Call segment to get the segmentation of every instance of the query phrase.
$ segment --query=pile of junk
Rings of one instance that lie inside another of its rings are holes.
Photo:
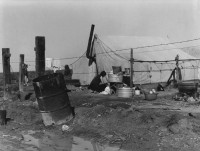
[[[178,84],[178,88],[179,92],[172,98],[176,101],[181,101],[194,103],[192,102],[200,102],[200,95],[198,91],[198,83],[196,82],[181,82],[179,83]]]

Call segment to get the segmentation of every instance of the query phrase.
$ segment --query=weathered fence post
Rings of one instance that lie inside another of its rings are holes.
[[[134,87],[133,86],[133,65],[134,61],[133,56],[133,50],[131,47],[130,61],[130,88]]]
[[[176,64],[176,76],[177,84],[179,84],[180,83],[182,79],[181,70],[179,67],[179,56],[178,54],[175,58]]]
[[[23,92],[24,76],[24,75],[22,71],[22,66],[24,63],[24,54],[20,54],[20,58],[19,67],[19,91],[22,92]]]
[[[2,58],[3,74],[3,80],[4,94],[4,98],[6,101],[7,97],[7,92],[8,90],[5,89],[7,88],[10,83],[11,85],[11,81],[10,66],[10,58],[11,54],[10,53],[10,49],[8,48],[2,48]]]
[[[36,77],[41,76],[45,74],[45,37],[37,36],[35,38],[35,46],[36,62]]]

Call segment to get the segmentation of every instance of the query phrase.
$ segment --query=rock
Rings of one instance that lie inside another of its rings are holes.
[[[180,132],[180,128],[178,124],[175,124],[168,126],[169,131],[175,134],[181,133]]]
[[[192,126],[192,125],[189,121],[188,119],[184,118],[185,119],[181,119],[176,123],[169,126],[168,127],[169,131],[170,131],[175,134],[182,133],[188,133],[188,131],[191,131],[193,127]]]
[[[192,128],[192,125],[189,120],[185,118],[186,119],[182,119],[178,121],[179,126],[180,126],[182,131],[192,130],[193,126]]]

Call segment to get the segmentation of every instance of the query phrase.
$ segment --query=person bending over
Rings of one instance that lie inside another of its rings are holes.
[[[107,83],[103,83],[102,78],[106,76],[106,72],[104,71],[103,70],[100,74],[95,77],[94,78],[91,82],[88,88],[89,89],[94,90],[92,91],[100,92],[104,91],[107,86]]]

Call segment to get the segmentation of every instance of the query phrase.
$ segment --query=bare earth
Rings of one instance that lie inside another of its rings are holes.
[[[6,126],[0,126],[0,151],[83,151],[85,150],[90,151],[196,151],[200,150],[200,103],[198,102],[191,103],[173,100],[173,96],[178,92],[176,89],[169,89],[163,92],[159,92],[157,101],[148,101],[144,100],[144,95],[136,96],[133,99],[119,98],[115,95],[107,95],[90,93],[89,90],[71,87],[67,88],[74,90],[68,93],[71,103],[75,108],[76,115],[74,119],[61,125],[56,125],[45,127],[38,109],[34,94],[27,100],[21,101],[13,94],[10,99],[6,100],[5,104],[7,112],[8,121]],[[65,124],[70,129],[63,131],[61,127]]]

